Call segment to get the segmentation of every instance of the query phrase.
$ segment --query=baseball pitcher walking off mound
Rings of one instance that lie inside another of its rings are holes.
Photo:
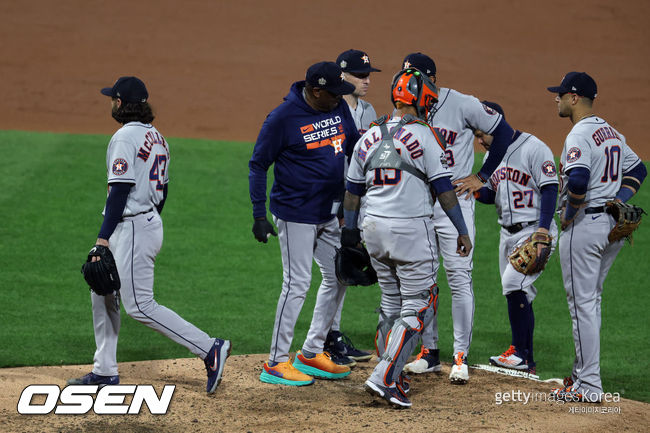
[[[104,211],[104,219],[98,238],[88,258],[96,262],[95,252],[108,247],[114,256],[122,287],[117,291],[100,296],[95,291],[91,292],[93,319],[96,348],[93,371],[81,378],[69,380],[68,384],[88,384],[111,385],[119,383],[116,354],[120,324],[120,299],[128,315],[185,347],[204,361],[207,372],[207,393],[214,393],[221,379],[225,363],[231,349],[230,341],[211,337],[170,309],[158,304],[153,298],[154,262],[163,242],[163,227],[161,215],[168,191],[170,155],[168,142],[152,124],[154,116],[148,103],[148,92],[143,82],[135,77],[120,77],[112,87],[102,89],[101,94],[111,97],[112,117],[123,126],[114,134],[109,143],[106,157],[109,191]]]

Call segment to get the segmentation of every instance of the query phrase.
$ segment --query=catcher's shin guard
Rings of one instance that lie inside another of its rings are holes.
[[[380,306],[377,310],[379,314],[379,322],[377,328],[375,339],[375,346],[377,354],[380,357],[385,353],[387,342],[391,332],[391,330],[395,322],[399,317],[399,315],[394,315],[386,316]]]
[[[425,326],[429,325],[435,313],[437,300],[437,286],[433,285],[427,292],[419,295],[408,297],[403,297],[404,310],[399,319],[396,320],[390,332],[385,352],[382,357],[382,361],[386,361],[388,364],[382,379],[386,386],[390,386],[397,378],[403,369],[412,353],[419,341],[419,335]]]

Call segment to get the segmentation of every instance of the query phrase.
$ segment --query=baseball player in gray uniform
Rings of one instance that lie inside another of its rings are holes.
[[[532,304],[537,292],[533,284],[542,272],[526,275],[517,271],[509,261],[509,256],[514,249],[522,244],[535,232],[550,234],[552,238],[551,255],[557,243],[557,227],[553,217],[555,211],[558,189],[558,179],[552,152],[548,146],[536,137],[525,132],[515,131],[515,136],[502,161],[490,178],[485,186],[475,193],[475,198],[482,203],[495,204],[498,216],[498,222],[501,227],[500,233],[499,260],[503,295],[506,296],[512,335],[510,347],[500,355],[490,357],[490,364],[535,374],[536,368],[533,353],[534,314]],[[493,137],[477,129],[474,134],[481,145],[488,151]],[[482,101],[483,104],[505,116],[502,107],[494,102]]]
[[[607,122],[593,112],[593,103],[598,92],[594,79],[584,72],[568,72],[559,86],[547,88],[550,92],[555,93],[559,117],[569,117],[573,126],[565,141],[560,161],[561,190],[560,201],[562,232],[559,242],[563,278],[572,322],[576,356],[571,376],[565,379],[565,387],[553,390],[556,398],[571,401],[601,402],[603,393],[599,366],[600,350],[601,301],[604,281],[624,241],[609,242],[608,235],[616,222],[605,211],[605,203],[614,200],[627,201],[637,192],[647,173],[645,165],[627,144],[624,136]]]
[[[367,212],[363,223],[364,239],[382,291],[380,320],[377,339],[381,340],[380,361],[365,384],[366,391],[373,395],[383,398],[395,407],[410,407],[411,403],[406,395],[409,389],[408,381],[401,372],[418,341],[419,334],[433,317],[437,293],[435,265],[437,259],[433,217],[433,193],[456,226],[456,250],[459,255],[468,255],[472,246],[458,201],[453,190],[444,155],[443,142],[424,121],[428,111],[437,100],[438,94],[435,84],[417,69],[407,69],[397,74],[393,82],[391,96],[398,115],[392,119],[382,118],[365,133],[355,146],[348,173],[344,208],[346,225],[342,231],[341,244],[349,247],[360,242],[360,233],[356,226],[361,195],[367,195]]]
[[[102,94],[111,97],[112,117],[123,126],[112,136],[108,146],[106,160],[109,190],[103,214],[104,218],[96,244],[109,247],[114,256],[120,277],[121,290],[107,296],[100,296],[91,291],[93,319],[96,348],[93,371],[81,378],[68,380],[68,384],[88,384],[111,385],[119,383],[116,354],[120,324],[120,299],[128,315],[185,347],[204,361],[207,372],[207,393],[214,393],[221,379],[225,362],[231,351],[231,341],[212,337],[185,320],[172,310],[157,303],[153,297],[154,263],[163,241],[163,227],[161,215],[168,191],[170,155],[168,142],[152,124],[154,116],[147,101],[148,93],[144,83],[136,77],[126,76],[118,79],[113,86],[101,90]]]
[[[351,94],[343,95],[359,133],[363,134],[377,117],[375,110],[370,103],[361,98],[367,95],[370,83],[370,73],[375,72],[380,72],[380,69],[374,68],[371,64],[369,56],[363,51],[351,49],[340,54],[335,62],[341,67],[346,81],[354,85],[355,89]],[[341,317],[345,295],[340,303],[331,328],[326,340],[326,349],[330,354],[334,362],[341,365],[353,366],[358,361],[367,361],[373,357],[371,353],[357,349],[348,337],[340,331]],[[360,222],[366,213],[362,198],[362,209],[360,215]]]
[[[440,88],[438,101],[429,113],[428,122],[446,141],[445,153],[448,167],[452,174],[452,182],[457,185],[457,194],[468,193],[468,199],[459,201],[471,241],[475,240],[474,210],[475,202],[473,193],[482,187],[501,161],[514,132],[500,114],[483,104],[476,98],[448,88]],[[454,384],[464,384],[469,380],[467,357],[471,341],[473,324],[474,300],[472,276],[473,258],[472,254],[464,256],[456,252],[456,229],[441,207],[439,202],[434,207],[434,223],[439,252],[442,256],[450,290],[454,335],[453,363],[449,378]],[[405,370],[414,373],[423,373],[442,370],[439,359],[437,315],[422,334],[422,348],[416,360],[406,366]],[[475,176],[471,174],[474,161],[473,130],[480,130],[494,137],[489,157]],[[416,67],[436,82],[436,65],[431,58],[421,53],[413,53],[406,56],[403,63],[403,68]]]

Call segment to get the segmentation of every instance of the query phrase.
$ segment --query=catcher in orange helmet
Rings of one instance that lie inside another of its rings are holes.
[[[432,216],[436,197],[458,229],[458,254],[467,256],[472,246],[452,184],[444,153],[444,139],[436,134],[426,122],[426,116],[437,100],[437,88],[431,80],[417,69],[406,69],[396,74],[391,87],[391,98],[396,109],[394,117],[385,116],[377,120],[356,144],[348,172],[344,208],[346,226],[342,230],[341,246],[355,246],[360,242],[359,229],[356,224],[361,196],[366,195],[367,212],[362,224],[365,243],[382,292],[379,321],[376,340],[380,361],[365,384],[368,393],[385,399],[391,405],[402,408],[412,406],[408,396],[409,380],[401,371],[419,339],[421,330],[435,315],[437,296],[436,276],[433,264],[437,256]]]

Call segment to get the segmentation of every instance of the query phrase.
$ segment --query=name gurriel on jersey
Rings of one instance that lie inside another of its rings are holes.
[[[503,167],[498,169],[491,175],[490,180],[492,186],[495,191],[497,187],[502,180],[506,180],[514,182],[519,184],[523,186],[527,186],[531,178],[531,175],[518,170],[511,167]]]
[[[152,149],[155,144],[160,144],[167,149],[167,145],[164,138],[156,132],[148,132],[145,136],[145,142],[140,148],[138,152],[137,157],[141,159],[146,162],[150,154]]]
[[[620,140],[620,138],[614,129],[608,126],[604,127],[598,129],[592,136],[592,137],[597,147],[604,142],[609,139],[616,139]]]

